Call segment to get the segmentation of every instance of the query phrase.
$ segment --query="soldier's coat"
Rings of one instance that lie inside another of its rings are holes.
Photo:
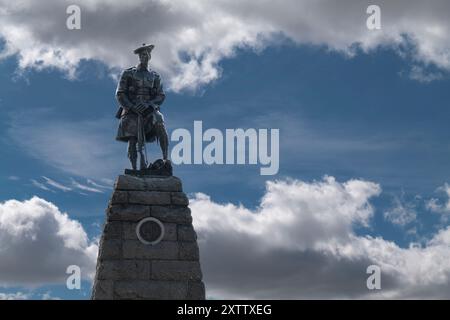
[[[116,97],[122,109],[116,140],[126,142],[132,137],[137,137],[138,133],[138,115],[130,109],[139,102],[152,102],[159,106],[163,103],[165,96],[160,75],[156,72],[138,66],[129,68],[123,71],[120,78],[116,92]],[[153,123],[153,117],[151,113],[144,117],[145,138],[148,143],[154,141],[157,135],[157,131]]]

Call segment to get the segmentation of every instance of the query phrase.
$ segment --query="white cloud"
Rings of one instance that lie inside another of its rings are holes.
[[[73,178],[70,178],[70,187],[45,176],[41,177],[45,180],[45,184],[33,179],[30,180],[34,186],[42,190],[55,192],[55,189],[59,191],[67,192],[71,191],[74,192],[78,192],[79,190],[86,191],[93,193],[104,193],[104,189],[112,189],[112,187],[103,185],[100,184],[91,179],[86,179],[87,184],[83,184],[77,181]],[[51,189],[49,187],[55,188]]]
[[[72,185],[76,188],[85,191],[97,193],[103,193],[104,191],[98,188],[97,188],[82,184],[73,179],[72,180]]]
[[[47,292],[43,294],[42,293],[41,298],[43,300],[61,300],[61,298],[53,296],[51,292]]]
[[[82,11],[82,30],[67,30],[65,9],[72,1],[24,0],[19,3],[1,0],[0,18],[2,26],[0,34],[6,41],[5,49],[0,56],[18,55],[20,69],[33,68],[39,70],[48,67],[64,70],[71,77],[76,76],[76,67],[82,59],[95,59],[103,62],[113,69],[126,67],[137,62],[131,51],[142,42],[156,43],[153,62],[155,66],[163,75],[171,90],[194,89],[217,79],[221,73],[219,63],[222,59],[233,56],[238,48],[244,48],[259,51],[285,37],[297,44],[309,44],[316,45],[351,56],[357,52],[357,46],[366,52],[382,47],[390,47],[398,51],[400,55],[412,58],[415,64],[432,64],[447,72],[450,68],[450,24],[446,13],[450,11],[450,4],[447,0],[422,1],[416,0],[378,1],[382,11],[382,30],[370,31],[366,28],[366,9],[371,1],[346,0],[333,2],[312,0],[288,0],[275,4],[270,0],[215,1],[199,0],[186,2],[181,0],[157,0],[153,1],[133,0],[124,2],[107,0],[82,0],[77,2]]]
[[[442,79],[445,76],[440,72],[431,72],[426,70],[421,66],[413,66],[410,71],[409,77],[414,80],[425,83],[429,83],[433,81]]]
[[[394,206],[385,212],[384,215],[385,219],[396,225],[403,226],[407,225],[415,221],[417,217],[417,213],[415,209],[415,205],[410,203],[406,203],[402,201],[398,198],[394,198]]]
[[[445,184],[437,189],[437,191],[445,194],[446,200],[443,204],[438,198],[433,198],[429,199],[426,203],[426,208],[432,212],[436,213],[441,214],[444,221],[446,220],[448,215],[450,215],[450,187],[446,182]]]
[[[114,182],[111,183],[109,182],[108,181],[108,185],[100,184],[96,182],[91,179],[87,179],[87,183],[95,187],[95,188],[102,189],[112,189],[112,185]]]
[[[20,292],[15,292],[17,293],[0,293],[0,300],[27,300],[30,298],[29,294],[24,293]]]
[[[44,179],[45,179],[47,184],[57,189],[61,190],[65,192],[67,191],[71,191],[73,189],[64,185],[53,180],[47,177],[43,176],[41,177]]]
[[[95,270],[96,260],[98,248],[97,244],[89,239],[81,224],[77,221],[70,219],[67,214],[62,212],[53,204],[35,196],[29,200],[23,201],[9,200],[0,204],[0,285],[7,286],[39,286],[54,283],[64,284],[67,276],[65,272],[68,265],[78,265],[81,269],[83,278],[91,279]]]
[[[45,184],[39,182],[34,179],[32,179],[30,180],[33,185],[38,188],[45,191],[52,191],[52,190],[48,188]]]
[[[35,294],[31,291],[26,293],[22,292],[18,291],[20,292],[6,293],[1,293],[0,291],[0,300],[39,300],[37,299],[44,300],[62,300],[58,297],[51,296],[51,292],[47,292],[42,294]]]
[[[402,248],[394,243],[381,238],[357,235],[354,230],[355,225],[369,225],[375,211],[368,201],[381,193],[381,188],[376,184],[361,180],[351,180],[341,184],[329,176],[323,180],[309,183],[296,180],[268,182],[266,192],[258,208],[250,210],[242,206],[215,203],[205,194],[197,194],[190,204],[199,241],[203,271],[208,295],[217,298],[432,298],[448,298],[450,294],[450,228],[443,229],[421,247]],[[382,272],[382,290],[374,292],[366,289],[366,267],[372,264],[380,265]]]

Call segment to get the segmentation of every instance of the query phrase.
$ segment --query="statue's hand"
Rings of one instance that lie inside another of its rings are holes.
[[[147,111],[148,107],[148,106],[142,103],[140,103],[138,104],[133,107],[133,111],[134,111],[140,114],[144,114]]]
[[[152,112],[156,110],[157,106],[157,105],[152,102],[151,101],[148,105],[148,107]]]

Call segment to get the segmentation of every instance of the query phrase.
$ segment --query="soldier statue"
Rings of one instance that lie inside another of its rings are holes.
[[[163,163],[168,162],[168,137],[164,122],[164,118],[160,111],[160,107],[165,98],[165,95],[160,75],[156,72],[148,68],[148,63],[151,58],[151,52],[154,46],[144,44],[133,52],[139,56],[139,64],[123,71],[120,77],[116,92],[116,98],[120,106],[116,116],[120,120],[116,140],[121,141],[128,142],[128,156],[133,170],[137,170],[137,159],[139,153],[140,161],[140,170],[146,170],[151,164],[147,163],[145,148],[145,143],[157,141],[160,145],[163,157]]]

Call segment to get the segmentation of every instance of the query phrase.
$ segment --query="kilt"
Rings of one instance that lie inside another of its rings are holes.
[[[127,112],[120,117],[119,126],[117,131],[116,140],[126,142],[128,142],[130,138],[134,137],[137,138],[138,136],[138,115],[133,112]],[[153,124],[153,118],[152,114],[148,114],[144,119],[145,138],[146,142],[154,142],[157,137],[156,127]]]

